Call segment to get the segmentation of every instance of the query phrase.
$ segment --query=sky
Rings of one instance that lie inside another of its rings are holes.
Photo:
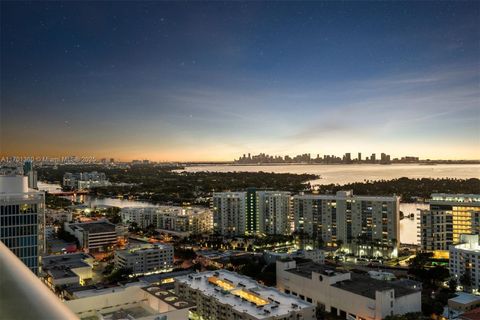
[[[213,161],[232,160],[244,154],[265,152],[271,155],[369,153],[387,152],[394,157],[409,155],[433,159],[480,159],[480,2],[386,2],[81,2],[1,1],[0,99],[0,151],[2,156],[59,156],[72,155],[114,158],[123,160],[146,159],[161,161]]]

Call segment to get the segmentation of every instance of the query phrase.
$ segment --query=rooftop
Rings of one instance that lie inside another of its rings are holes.
[[[474,302],[480,303],[480,296],[475,296],[477,295],[470,294],[463,292],[458,292],[456,296],[450,299],[449,298],[449,302],[452,302],[460,304],[465,304],[476,303]]]
[[[71,269],[83,267],[91,267],[85,260],[90,258],[89,256],[83,253],[77,253],[73,254],[57,255],[43,257],[42,261],[43,265],[43,269],[50,274],[53,278],[57,279],[68,278],[78,276]]]
[[[139,244],[141,245],[136,245],[125,249],[119,250],[114,251],[117,255],[126,256],[130,256],[138,254],[144,252],[144,253],[153,252],[159,250],[173,250],[173,248],[171,245],[161,244]]]
[[[69,227],[73,229],[77,228],[80,228],[91,233],[98,233],[115,232],[115,225],[106,221],[97,221],[93,222],[79,223],[69,225],[71,226]]]
[[[464,203],[469,205],[470,206],[480,206],[480,194],[453,194],[437,193],[433,193],[435,194],[431,194],[431,198],[430,203]]]
[[[380,291],[393,290],[396,298],[412,294],[420,291],[403,286],[391,281],[377,280],[365,275],[363,275],[352,273],[351,276],[351,280],[340,281],[332,285],[333,286],[343,290],[351,292],[371,299],[375,299],[375,295],[376,291]]]
[[[306,278],[311,279],[312,275],[312,272],[328,276],[333,276],[340,273],[346,273],[346,271],[341,270],[337,270],[333,267],[328,266],[311,262],[305,262],[307,263],[296,264],[298,265],[294,268],[286,270],[286,271]]]
[[[176,309],[181,309],[190,308],[196,305],[191,302],[183,299],[174,294],[171,290],[167,290],[164,286],[157,286],[153,285],[155,286],[150,286],[141,288],[150,294],[161,300],[172,307]]]
[[[219,270],[217,271],[209,271],[187,276],[177,277],[176,281],[187,285],[191,288],[201,291],[205,295],[211,297],[217,300],[221,300],[223,304],[228,304],[235,310],[240,313],[247,313],[257,319],[269,319],[273,317],[278,317],[286,315],[293,311],[298,311],[305,308],[311,308],[312,305],[298,298],[283,293],[274,288],[262,286],[252,279],[227,270]]]

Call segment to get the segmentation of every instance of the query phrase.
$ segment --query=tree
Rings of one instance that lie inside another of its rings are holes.
[[[460,280],[460,284],[464,287],[464,291],[469,291],[469,289],[472,283],[470,275],[468,271],[467,271],[463,274],[462,274],[459,280]]]
[[[451,278],[448,283],[448,286],[451,292],[455,292],[458,284],[457,285],[457,280],[455,278]]]

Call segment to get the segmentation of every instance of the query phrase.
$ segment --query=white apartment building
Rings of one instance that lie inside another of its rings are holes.
[[[107,320],[118,319],[143,320],[184,320],[189,318],[189,309],[195,306],[193,304],[180,298],[168,290],[160,286],[149,286],[145,287],[135,286],[131,286],[121,290],[115,291],[111,289],[102,294],[95,295],[67,301],[64,302],[66,306],[76,314],[81,319],[103,319]]]
[[[40,273],[41,257],[45,250],[45,193],[28,188],[28,177],[20,175],[12,174],[10,175],[0,175],[0,240],[26,265],[36,274]]]
[[[443,251],[448,252],[450,246],[459,243],[461,234],[480,234],[480,194],[432,194],[429,205],[429,209],[421,212],[420,222],[421,228],[421,244],[423,250],[434,251]]]
[[[296,319],[311,320],[315,319],[315,307],[311,304],[300,299],[283,293],[271,287],[265,287],[248,277],[224,270],[204,272],[175,278],[175,293],[179,296],[196,304],[196,315],[207,320],[237,320],[244,319],[248,320],[261,319]]]
[[[106,220],[102,220],[98,221],[81,223],[64,223],[65,230],[76,237],[80,245],[85,252],[98,252],[107,251],[113,248],[116,244],[118,239],[116,226]]]
[[[122,250],[116,250],[114,260],[115,268],[127,268],[132,270],[132,274],[138,275],[142,275],[162,272],[171,271],[173,266],[174,250],[172,246],[163,244],[146,244]]]
[[[337,271],[326,266],[313,263],[298,264],[293,260],[281,260],[276,262],[277,288],[281,291],[313,304],[319,308],[349,320],[381,320],[390,315],[401,315],[407,313],[421,311],[421,291],[401,286],[390,281],[384,281],[373,279],[365,275],[359,275],[343,271]]]
[[[226,236],[243,235],[246,231],[246,192],[222,192],[220,193],[214,193],[212,199],[213,219],[214,223],[213,224],[214,232]]]
[[[158,207],[128,207],[121,210],[120,214],[124,223],[130,223],[134,222],[141,228],[145,228],[150,225],[152,225],[159,229],[177,232],[185,232],[195,234],[208,234],[212,232],[213,226],[213,215],[211,210],[207,208],[193,207],[160,206]]]
[[[258,210],[260,217],[260,231],[267,234],[277,234],[286,235],[291,234],[292,230],[291,207],[291,196],[290,192],[276,191],[259,191],[257,194]]]
[[[98,172],[94,171],[92,172],[70,173],[69,172],[65,173],[63,177],[62,184],[64,187],[68,187],[72,189],[87,189],[95,187],[101,187],[110,185],[109,181],[107,180],[104,172]]]
[[[269,234],[291,234],[291,219],[290,215],[291,209],[291,195],[289,192],[275,191],[258,191],[254,188],[249,188],[244,192],[218,192],[213,194],[212,202],[214,221],[214,231],[219,234],[229,236],[264,233]]]
[[[458,285],[461,285],[460,280],[463,275],[469,276],[471,280],[471,286],[475,292],[478,292],[480,287],[480,255],[479,234],[473,235],[461,235],[459,240],[460,244],[450,246],[449,255],[449,261],[450,273],[457,281]]]
[[[352,191],[340,191],[333,195],[317,195],[313,194],[303,195],[297,195],[293,197],[293,204],[294,226],[295,231],[308,235],[311,239],[320,240],[327,246],[336,246],[340,241],[343,248],[357,255],[384,256],[396,256],[399,242],[399,196],[384,197],[376,196],[355,196]]]

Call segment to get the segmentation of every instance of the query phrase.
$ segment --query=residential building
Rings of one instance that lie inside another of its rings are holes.
[[[341,243],[343,249],[356,255],[385,256],[393,257],[397,255],[397,250],[399,242],[399,196],[384,197],[376,196],[355,196],[352,191],[340,191],[333,195],[319,195],[313,194],[293,196],[293,204],[294,226],[296,232],[306,235],[311,238],[328,246],[336,246]]]
[[[455,297],[448,299],[448,304],[447,308],[445,308],[443,316],[448,319],[465,319],[461,317],[465,314],[480,307],[480,297],[476,295],[471,294],[464,292],[457,292]]]
[[[8,175],[0,175],[0,239],[23,263],[29,267],[32,272],[38,275],[41,265],[41,256],[45,250],[45,193],[28,188],[28,177],[22,175],[10,174]]]
[[[421,245],[423,250],[431,251],[448,252],[450,246],[459,243],[461,234],[479,234],[480,228],[480,194],[432,194],[429,205],[429,209],[421,211],[420,224]]]
[[[459,240],[460,244],[450,246],[449,255],[449,261],[450,273],[457,281],[458,285],[462,285],[461,277],[466,277],[470,280],[472,289],[476,292],[478,292],[480,285],[480,255],[479,234],[473,235],[461,235]]]
[[[291,220],[290,216],[291,208],[291,195],[289,192],[277,191],[258,191],[254,188],[249,188],[244,192],[218,192],[213,194],[212,202],[214,221],[214,231],[219,234],[229,236],[264,233],[267,234],[291,234]]]
[[[210,320],[271,319],[296,319],[311,320],[315,319],[315,307],[311,304],[298,298],[280,292],[274,288],[262,286],[252,279],[226,270],[204,272],[175,278],[175,293],[182,298],[193,302],[196,306],[195,316]]]
[[[65,173],[63,177],[62,186],[72,189],[88,189],[94,187],[101,187],[110,185],[109,181],[107,180],[104,172],[98,172],[94,171],[92,172],[70,173],[69,172]]]
[[[144,245],[140,245],[121,250],[116,250],[114,260],[115,268],[126,268],[131,269],[132,274],[139,275],[151,274],[156,273],[169,271],[173,268],[174,250],[172,246],[163,244],[146,244]]]
[[[43,277],[48,286],[53,289],[58,286],[73,284],[85,285],[88,280],[93,278],[93,271],[92,273],[94,258],[84,253],[72,253],[74,254],[52,255],[43,257],[42,262],[42,270],[44,274]]]
[[[311,303],[321,309],[346,319],[369,320],[380,320],[391,315],[401,315],[407,313],[421,311],[421,291],[402,286],[390,281],[376,280],[367,275],[356,274],[344,271],[339,271],[327,266],[310,262],[299,264],[294,260],[289,259],[277,261],[276,266],[277,288],[281,291]]]
[[[140,228],[145,228],[151,225],[158,229],[167,231],[182,232],[194,234],[208,234],[212,232],[213,226],[213,215],[211,210],[207,208],[192,207],[160,206],[158,207],[128,207],[121,210],[120,214],[124,223],[131,223],[135,222]]]
[[[73,300],[65,301],[65,305],[81,319],[104,320],[122,319],[139,320],[165,319],[172,320],[184,320],[189,318],[189,311],[194,305],[188,301],[181,299],[170,291],[160,286],[149,286],[145,287],[137,286],[131,286],[121,290],[112,292],[111,288],[104,293]]]
[[[246,233],[246,192],[223,192],[219,193],[213,193],[212,202],[213,206],[213,224],[214,232],[226,236],[242,235]]]
[[[292,220],[290,215],[291,211],[291,196],[290,192],[278,191],[258,191],[257,196],[258,210],[260,218],[259,228],[262,233],[274,235],[276,234],[285,235],[291,234],[292,230]]]
[[[80,245],[85,252],[101,252],[111,250],[116,244],[118,239],[116,226],[106,220],[101,220],[97,221],[80,223],[64,223],[65,230],[76,237]]]

